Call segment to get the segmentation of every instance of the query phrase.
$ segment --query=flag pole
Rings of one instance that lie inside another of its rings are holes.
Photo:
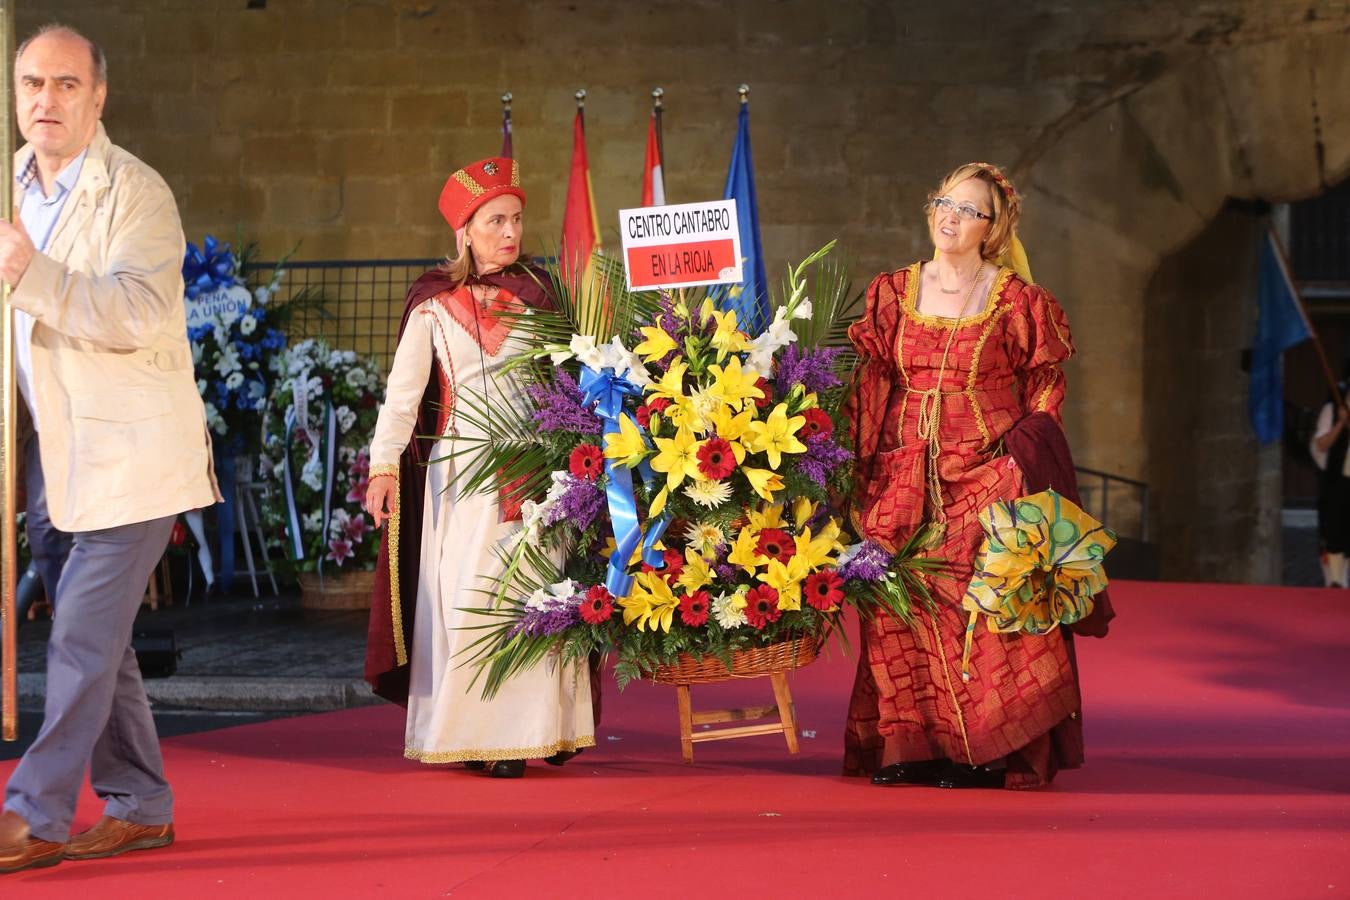
[[[3,495],[3,511],[0,521],[0,654],[3,658],[3,670],[0,674],[0,730],[5,741],[17,741],[17,581],[18,573],[16,508],[17,492],[17,452],[15,428],[17,408],[13,322],[9,285],[0,280],[0,316],[3,320],[3,348],[0,352],[0,404],[3,408],[3,439],[0,443],[0,491]],[[14,51],[14,0],[0,0],[0,92],[3,96],[3,111],[0,116],[0,216],[9,221],[14,219],[14,184],[13,171],[15,100],[13,81]]]
[[[1268,223],[1267,229],[1281,274],[1288,287],[1311,338],[1327,383],[1337,408],[1345,410],[1346,404],[1339,387],[1338,377],[1318,333],[1313,324],[1305,302],[1292,276],[1292,270],[1284,246],[1278,233],[1272,224]]]
[[[662,121],[664,88],[656,86],[651,93],[653,100],[653,112],[655,125],[657,148],[660,159],[660,164],[664,173],[666,166],[666,157],[664,149]]]
[[[513,95],[509,90],[502,94],[500,98],[503,110],[503,156],[514,158],[512,118],[512,107]]]

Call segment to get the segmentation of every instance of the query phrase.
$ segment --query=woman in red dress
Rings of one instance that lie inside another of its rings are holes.
[[[1048,783],[1058,769],[1082,765],[1080,700],[1070,641],[1060,628],[1043,635],[1001,634],[975,628],[968,683],[960,673],[968,617],[960,606],[983,534],[977,516],[989,504],[1026,495],[1022,457],[1009,452],[1015,428],[1032,416],[1057,434],[1065,380],[1060,366],[1075,352],[1064,312],[1048,291],[1032,282],[1015,235],[1021,200],[1004,174],[995,166],[972,162],[947,175],[926,206],[935,259],[879,276],[868,287],[864,317],[849,330],[861,358],[851,412],[860,478],[852,519],[861,534],[893,550],[924,525],[932,526],[936,542],[930,554],[949,561],[948,576],[932,579],[935,611],[916,610],[913,626],[882,614],[863,626],[863,653],[854,687],[846,734],[845,774],[870,775],[874,784],[1035,787]]]

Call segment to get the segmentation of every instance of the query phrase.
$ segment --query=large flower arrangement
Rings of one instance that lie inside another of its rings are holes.
[[[621,684],[688,654],[731,660],[732,652],[804,636],[820,637],[837,626],[847,604],[869,613],[878,603],[904,618],[928,594],[920,576],[938,564],[920,555],[920,536],[894,556],[872,543],[848,543],[839,501],[849,493],[852,455],[843,425],[844,372],[852,363],[842,324],[853,302],[841,267],[822,267],[810,300],[804,273],[830,251],[830,244],[789,271],[787,296],[763,331],[752,336],[706,295],[629,295],[614,289],[623,277],[611,271],[607,304],[554,276],[562,310],[529,315],[523,329],[534,343],[513,361],[532,403],[517,419],[477,397],[460,397],[460,415],[477,417],[487,436],[461,475],[472,486],[512,480],[523,502],[524,526],[504,555],[505,570],[482,613],[493,618],[476,646],[489,694],[511,674],[554,652],[576,660],[596,650],[617,652],[616,674]]]
[[[384,392],[383,377],[377,363],[347,350],[331,349],[321,340],[307,339],[290,346],[283,355],[280,374],[269,397],[259,474],[270,486],[261,510],[265,528],[300,572],[365,570],[374,569],[379,543],[372,519],[361,509],[369,479],[368,448]]]
[[[219,290],[238,286],[242,304],[227,304],[219,315],[188,329],[198,389],[203,398],[208,424],[219,447],[228,455],[253,459],[261,447],[261,420],[274,379],[281,373],[282,355],[287,343],[286,328],[293,312],[319,303],[317,291],[306,287],[284,302],[277,297],[285,274],[285,259],[278,263],[265,283],[246,277],[247,263],[256,252],[256,244],[246,244],[239,257],[209,234],[201,247],[188,243],[183,270],[188,301]]]

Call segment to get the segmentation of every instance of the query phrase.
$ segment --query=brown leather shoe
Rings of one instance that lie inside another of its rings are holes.
[[[93,827],[72,837],[65,849],[65,858],[75,860],[107,858],[131,851],[159,848],[172,844],[175,836],[172,824],[154,825],[142,825],[104,815]]]
[[[65,844],[45,841],[31,836],[28,824],[16,813],[5,811],[0,817],[0,874],[7,874],[27,869],[55,866],[64,858]]]

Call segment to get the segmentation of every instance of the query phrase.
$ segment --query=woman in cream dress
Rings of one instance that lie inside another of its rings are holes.
[[[465,493],[455,479],[461,464],[444,458],[456,449],[453,436],[481,437],[475,426],[456,415],[456,401],[461,388],[490,397],[495,404],[520,402],[521,388],[500,371],[510,357],[511,312],[551,303],[537,274],[518,265],[524,197],[515,161],[499,157],[472,164],[452,175],[441,195],[440,210],[457,234],[458,258],[422,276],[411,289],[386,394],[370,449],[370,483],[365,504],[378,524],[387,520],[374,596],[367,676],[378,693],[399,700],[406,682],[407,716],[405,756],[429,763],[459,762],[497,777],[521,777],[529,757],[559,764],[595,742],[588,669],[546,660],[507,681],[490,701],[481,698],[482,682],[464,650],[482,633],[471,629],[487,621],[473,611],[490,601],[482,592],[503,569],[496,551],[520,526],[518,514],[495,493]],[[439,440],[418,439],[434,433]]]

